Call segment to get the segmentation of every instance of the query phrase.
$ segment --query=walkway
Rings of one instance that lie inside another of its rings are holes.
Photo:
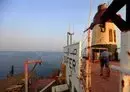
[[[111,70],[111,74],[110,78],[106,79],[102,78],[104,77],[99,76],[100,68],[99,63],[96,63],[92,64],[92,92],[119,92],[119,72]],[[111,62],[112,65],[119,65],[119,63],[115,62]]]

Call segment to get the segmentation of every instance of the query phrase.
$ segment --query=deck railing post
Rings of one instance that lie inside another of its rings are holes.
[[[121,68],[125,69],[130,70],[130,57],[127,52],[130,50],[130,41],[129,43],[130,37],[130,31],[126,31],[128,32],[121,32],[121,59],[120,64]],[[120,92],[130,92],[130,75],[127,75],[123,73],[121,73],[120,83],[123,79],[124,83],[124,87],[122,87],[121,83],[120,85]]]
[[[24,63],[25,75],[25,92],[28,92],[28,65],[26,60]]]

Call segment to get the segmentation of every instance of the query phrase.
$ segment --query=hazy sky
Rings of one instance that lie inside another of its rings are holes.
[[[89,0],[0,0],[0,51],[3,50],[18,50],[30,50],[55,51],[62,51],[62,47],[66,44],[66,33],[68,30],[69,25],[71,25],[71,30],[75,33],[74,37],[74,41],[77,41],[82,40],[83,36],[83,32],[87,25],[89,9]],[[97,10],[97,6],[102,2],[103,3],[106,1],[111,1],[109,0],[91,0],[93,1],[92,6],[92,12],[91,21],[93,17]],[[124,12],[123,9],[122,12]]]

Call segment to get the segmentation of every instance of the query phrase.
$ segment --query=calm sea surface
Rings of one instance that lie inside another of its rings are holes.
[[[60,67],[60,66],[62,59],[63,53],[59,52],[38,52],[40,51],[36,52],[28,52],[12,51],[0,51],[0,79],[1,79],[5,78],[11,69],[11,65],[14,65],[14,69],[15,73],[16,74],[20,73],[24,71],[24,61],[28,59],[28,58],[31,59],[40,59],[40,57],[43,61],[44,62],[40,65],[37,65],[36,70],[35,68],[36,73],[40,76],[47,76],[52,73],[55,69],[59,69]],[[30,69],[34,66],[33,65],[29,65],[29,69],[32,70]]]

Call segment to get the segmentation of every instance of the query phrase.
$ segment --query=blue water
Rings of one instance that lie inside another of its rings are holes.
[[[52,73],[55,69],[59,69],[60,67],[60,66],[62,59],[63,53],[61,52],[41,52],[43,51],[39,52],[40,51],[34,52],[28,52],[12,51],[0,51],[0,79],[5,78],[9,72],[11,68],[11,65],[14,65],[14,69],[15,73],[16,74],[20,73],[24,71],[24,60],[25,62],[28,58],[31,59],[39,59],[41,58],[43,62],[42,64],[37,66],[35,70],[38,75],[41,76],[47,76]],[[29,66],[30,71],[33,65],[29,65]]]

